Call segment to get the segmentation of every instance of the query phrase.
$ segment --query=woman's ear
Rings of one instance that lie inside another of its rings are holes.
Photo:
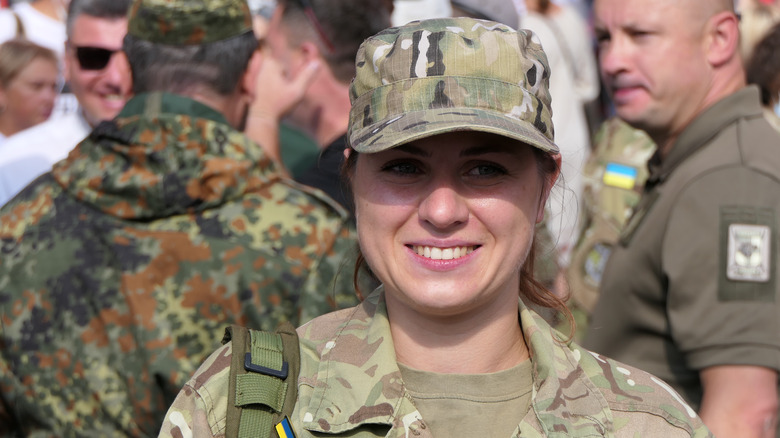
[[[540,195],[538,208],[537,211],[536,223],[540,223],[544,218],[546,203],[553,186],[554,186],[560,174],[562,160],[559,152],[551,157],[555,163],[555,167],[554,170],[544,175],[542,190]]]

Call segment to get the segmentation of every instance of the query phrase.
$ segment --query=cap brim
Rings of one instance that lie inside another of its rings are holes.
[[[409,112],[387,118],[356,131],[350,130],[348,135],[351,147],[359,153],[375,153],[417,140],[449,132],[462,131],[476,131],[496,134],[523,142],[551,154],[559,153],[559,149],[550,139],[529,123],[492,110],[468,108],[457,108],[447,107]]]

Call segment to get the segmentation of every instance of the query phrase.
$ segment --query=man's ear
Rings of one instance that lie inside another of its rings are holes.
[[[739,25],[737,17],[731,11],[723,11],[712,16],[709,20],[705,28],[706,36],[706,48],[707,58],[710,64],[714,67],[720,66],[730,61],[736,56],[738,56],[739,44]]]
[[[5,90],[1,84],[0,86],[0,113],[1,113],[5,110],[6,104],[6,94]]]
[[[259,74],[265,54],[260,50],[255,50],[252,55],[248,63],[247,69],[245,71],[240,82],[242,94],[248,98],[250,102],[255,99],[258,85],[257,82],[257,78]]]
[[[69,44],[67,41],[65,45],[62,68],[63,68],[62,72],[65,83],[69,83],[70,79],[71,63],[74,62],[71,58],[71,55],[69,49]]]
[[[560,174],[562,160],[559,152],[551,157],[555,163],[555,167],[554,171],[546,175],[545,176],[543,183],[542,191],[540,197],[537,212],[536,223],[542,222],[544,218],[546,203],[551,191],[557,180]]]
[[[320,49],[317,44],[311,41],[307,40],[302,42],[298,48],[298,50],[302,57],[305,64],[322,58]]]

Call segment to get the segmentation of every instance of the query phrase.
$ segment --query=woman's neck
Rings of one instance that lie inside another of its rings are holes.
[[[11,136],[22,129],[15,124],[10,117],[6,117],[0,116],[0,132],[6,137]]]
[[[402,305],[395,306],[391,298],[388,303],[388,313],[393,341],[398,362],[419,370],[442,373],[474,374],[496,372],[508,369],[517,365],[529,358],[528,348],[525,343],[519,321],[517,298],[512,303],[498,302],[467,316],[433,318],[419,314]]]
[[[51,18],[59,21],[64,22],[66,17],[66,11],[63,4],[58,1],[46,0],[37,0],[31,4],[34,9],[43,14]]]

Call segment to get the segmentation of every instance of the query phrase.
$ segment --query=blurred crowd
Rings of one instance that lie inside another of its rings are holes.
[[[680,134],[698,113],[692,113],[674,135],[634,119],[615,94],[619,66],[620,31],[654,45],[652,29],[618,24],[603,0],[248,0],[255,39],[230,38],[177,26],[151,44],[144,40],[153,25],[127,23],[132,0],[5,0],[0,3],[0,401],[0,436],[22,436],[53,424],[72,429],[63,435],[156,435],[173,397],[211,351],[224,327],[233,323],[271,331],[282,320],[298,326],[327,311],[354,306],[360,298],[347,293],[354,281],[368,291],[377,286],[377,277],[357,263],[354,196],[341,175],[349,145],[350,91],[359,46],[367,38],[391,26],[437,17],[473,17],[532,31],[547,55],[555,142],[561,153],[560,175],[544,206],[545,218],[536,227],[532,269],[537,282],[567,304],[567,312],[530,305],[554,327],[589,349],[642,368],[642,355],[609,347],[648,337],[636,314],[655,304],[665,316],[653,322],[664,339],[662,344],[636,343],[673,363],[670,370],[648,369],[673,384],[709,425],[701,387],[709,361],[684,354],[699,338],[694,325],[705,319],[713,331],[749,313],[687,307],[672,298],[672,281],[691,272],[685,260],[739,265],[742,256],[769,273],[707,271],[720,294],[750,294],[773,309],[778,304],[778,211],[739,210],[740,193],[721,195],[734,203],[713,208],[720,234],[711,236],[712,245],[688,251],[703,220],[681,232],[676,255],[629,251],[643,239],[663,247],[670,235],[643,236],[640,227],[644,215],[658,214],[666,205],[656,200],[672,196],[670,162],[689,159],[668,145],[694,140]],[[780,132],[780,0],[738,0],[729,13],[738,18],[737,75],[759,94],[763,120]],[[642,281],[657,273],[660,293],[618,300],[624,285]],[[773,368],[773,383],[780,363],[753,362],[746,346],[743,363],[726,360],[727,365]],[[196,56],[172,49],[192,44],[223,44]],[[621,282],[606,269],[611,255],[623,259]],[[771,348],[780,350],[780,327],[771,325]],[[740,175],[726,183],[710,182],[711,190],[725,191]],[[95,354],[109,344],[119,345],[109,355]],[[773,186],[754,183],[756,194],[771,190]],[[704,194],[685,204],[693,211]],[[674,75],[696,75],[681,67]],[[733,123],[724,115],[718,127]],[[133,371],[130,381],[119,369]],[[754,129],[746,122],[734,129]]]

